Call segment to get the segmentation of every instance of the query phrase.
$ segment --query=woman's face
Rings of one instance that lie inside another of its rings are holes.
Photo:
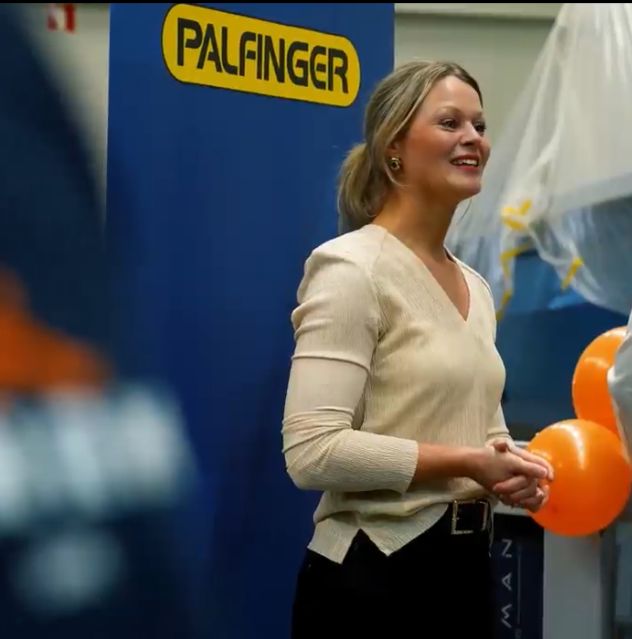
[[[490,144],[485,135],[485,123],[478,94],[471,86],[454,76],[449,76],[437,82],[431,90],[413,118],[403,139],[397,141],[389,151],[401,158],[402,168],[395,176],[399,181],[421,192],[427,197],[452,203],[457,203],[478,193],[482,185],[482,174],[490,152]]]

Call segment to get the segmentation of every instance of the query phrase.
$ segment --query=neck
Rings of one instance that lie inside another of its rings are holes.
[[[398,190],[393,190],[387,198],[380,212],[373,222],[385,228],[416,252],[433,258],[440,261],[447,258],[444,246],[447,233],[456,207],[445,203],[432,202],[425,198]]]

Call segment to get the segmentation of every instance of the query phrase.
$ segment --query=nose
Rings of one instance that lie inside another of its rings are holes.
[[[481,143],[483,139],[483,135],[478,131],[472,123],[467,123],[464,128],[462,137],[461,142],[464,146],[477,146]]]

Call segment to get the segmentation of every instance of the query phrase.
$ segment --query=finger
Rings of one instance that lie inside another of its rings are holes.
[[[515,504],[521,504],[536,497],[541,500],[542,496],[542,491],[534,484],[533,484],[522,490],[513,493],[506,496],[510,501]]]
[[[543,466],[547,471],[547,480],[552,481],[554,477],[554,470],[550,462],[543,457],[532,453],[516,445],[512,445],[509,450],[526,461]]]
[[[550,490],[548,485],[545,485],[540,487],[543,493],[542,505],[544,506],[548,501],[550,496]]]
[[[519,455],[527,461],[538,464],[542,465],[547,471],[547,479],[552,482],[554,478],[554,470],[552,464],[548,460],[543,457],[536,455],[522,449],[519,449],[520,451]]]
[[[517,474],[521,474],[533,479],[547,479],[549,474],[545,466],[525,460],[519,457],[519,464],[517,464]]]
[[[532,512],[536,512],[542,508],[546,502],[546,497],[543,490],[539,490],[537,494],[530,498],[525,500],[521,501],[519,505],[524,508]]]
[[[498,495],[504,495],[513,493],[525,489],[529,484],[534,483],[534,481],[522,475],[517,475],[494,485],[492,491]]]
[[[488,444],[500,453],[509,453],[513,454],[513,461],[515,465],[513,472],[514,475],[523,474],[531,478],[548,479],[552,478],[552,468],[548,462],[543,458],[532,454],[524,450],[505,438],[493,440]]]

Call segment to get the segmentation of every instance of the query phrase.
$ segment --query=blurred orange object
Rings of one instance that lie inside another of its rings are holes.
[[[103,358],[88,346],[48,327],[32,316],[28,308],[26,293],[17,278],[5,270],[0,270],[0,391],[36,393],[54,389],[84,387],[99,388],[105,383],[109,375],[108,368]]]
[[[577,363],[572,380],[572,397],[576,418],[592,421],[604,426],[618,436],[618,430],[614,411],[609,392],[607,380],[607,374],[614,362],[616,353],[625,336],[626,328],[622,326],[607,331],[596,338],[588,345],[582,353]]]
[[[632,486],[632,468],[626,458],[620,438],[598,424],[582,419],[570,419],[549,426],[539,432],[527,446],[528,450],[545,458],[553,465],[555,476],[549,487],[550,492],[548,501],[539,512],[532,514],[533,519],[544,528],[560,535],[577,536],[592,534],[606,528],[619,516],[627,503]]]

